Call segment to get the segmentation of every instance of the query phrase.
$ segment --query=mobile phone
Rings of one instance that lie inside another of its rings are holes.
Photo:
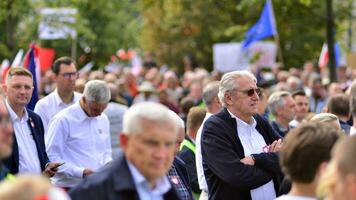
[[[61,163],[57,166],[50,169],[56,169],[66,163],[64,162]]]

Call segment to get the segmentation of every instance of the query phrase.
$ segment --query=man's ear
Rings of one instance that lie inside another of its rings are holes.
[[[230,92],[226,91],[228,92],[225,92],[224,96],[224,100],[227,105],[231,105],[235,102],[232,101],[232,97]]]
[[[7,91],[7,85],[6,84],[2,84],[2,89],[5,95],[6,95]]]
[[[127,135],[123,133],[122,133],[118,135],[120,142],[120,147],[124,150],[126,149],[128,142],[129,139]]]

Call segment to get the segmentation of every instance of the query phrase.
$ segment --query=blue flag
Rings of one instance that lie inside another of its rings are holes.
[[[273,35],[277,35],[277,34],[274,17],[273,13],[272,4],[270,0],[267,0],[262,12],[262,13],[257,23],[252,26],[247,32],[246,35],[246,39],[242,42],[242,46],[244,50],[246,48],[253,42]]]
[[[38,90],[37,75],[36,70],[35,53],[35,48],[37,48],[33,45],[30,50],[28,60],[28,69],[31,73],[33,77],[33,81],[34,85],[33,93],[30,101],[27,106],[28,109],[33,110],[38,100]]]

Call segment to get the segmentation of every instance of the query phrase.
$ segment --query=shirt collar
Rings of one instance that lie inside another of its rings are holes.
[[[248,128],[246,127],[256,128],[257,122],[256,124],[256,120],[252,117],[251,116],[252,120],[252,123],[250,124],[248,124],[236,116],[227,109],[227,110],[232,118],[235,118],[238,126],[242,126]]]
[[[127,160],[129,171],[131,172],[133,179],[134,182],[136,186],[148,186],[146,187],[150,188],[151,192],[155,193],[159,195],[162,195],[169,191],[171,187],[170,183],[167,177],[165,176],[160,177],[157,181],[156,183],[156,187],[152,189],[149,186],[149,184],[145,177],[141,174],[137,168],[128,160]]]
[[[62,104],[66,105],[73,104],[75,101],[75,97],[74,94],[75,96],[74,92],[73,95],[71,102],[67,104],[63,102],[61,98],[58,93],[58,90],[56,89],[55,88],[54,95],[55,102],[57,106]]]
[[[28,113],[25,107],[24,110],[24,115],[22,119],[19,118],[15,112],[11,107],[9,104],[7,98],[5,102],[7,107],[7,108],[12,121],[19,120],[19,121],[23,120],[26,121],[28,120]]]
[[[77,101],[73,106],[79,107],[78,108],[79,111],[75,113],[75,114],[79,120],[81,120],[90,119],[94,117],[89,117],[85,112],[81,105],[80,106],[80,101]]]

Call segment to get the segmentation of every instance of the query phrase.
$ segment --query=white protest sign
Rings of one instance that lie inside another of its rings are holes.
[[[277,45],[273,42],[255,42],[248,48],[243,51],[240,43],[219,43],[214,45],[213,49],[214,69],[221,72],[228,72],[236,70],[242,70],[247,69],[250,65],[254,65],[266,67],[270,67],[275,63],[277,54]]]

